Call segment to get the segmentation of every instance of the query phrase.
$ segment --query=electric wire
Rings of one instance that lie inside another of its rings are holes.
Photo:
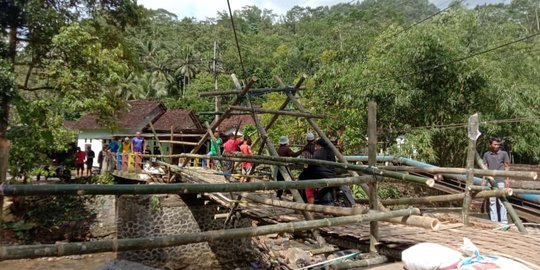
[[[235,40],[236,45],[238,53],[241,66],[244,78],[247,78],[247,76],[243,61],[241,53],[241,51],[239,43],[236,29],[233,17],[233,14],[231,9],[230,2],[231,1],[227,0],[227,3],[231,21],[232,26]]]

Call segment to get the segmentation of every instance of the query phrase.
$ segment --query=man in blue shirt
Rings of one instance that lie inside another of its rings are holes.
[[[483,154],[483,160],[489,170],[509,170],[510,159],[507,152],[500,150],[501,142],[501,138],[490,138],[490,150]],[[508,224],[507,212],[504,206],[499,199],[493,197],[489,198],[490,204],[490,219],[494,222],[499,222],[504,224]],[[495,181],[498,188],[502,188],[509,187],[509,178],[499,177],[494,177]]]
[[[143,137],[142,137],[140,132],[136,132],[136,136],[132,139],[131,144],[131,151],[134,153],[144,153],[144,152],[146,149],[146,145]]]

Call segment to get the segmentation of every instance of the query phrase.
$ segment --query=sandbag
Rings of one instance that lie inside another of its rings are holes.
[[[471,257],[464,258],[458,265],[457,269],[462,270],[481,270],[485,269],[512,270],[533,270],[521,263],[511,259],[499,256],[492,256],[480,255],[478,248],[474,245],[470,239],[464,238],[463,244],[461,248],[464,253]]]
[[[455,250],[438,244],[426,242],[424,243],[417,244],[407,249],[402,252],[402,260],[407,270],[426,270],[445,269],[447,270],[456,269],[463,257],[461,253]]]

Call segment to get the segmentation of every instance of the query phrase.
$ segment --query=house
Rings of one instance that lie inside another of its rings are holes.
[[[64,123],[66,127],[78,131],[77,146],[84,150],[88,145],[97,155],[104,145],[106,145],[115,137],[132,137],[137,132],[142,132],[147,141],[147,145],[151,151],[155,145],[153,132],[150,126],[150,122],[161,140],[169,140],[172,136],[174,140],[185,140],[181,137],[189,137],[193,141],[198,141],[200,134],[204,132],[204,129],[192,110],[180,109],[167,109],[162,102],[150,100],[134,100],[128,102],[129,108],[127,112],[120,114],[117,125],[117,129],[112,131],[98,123],[96,114],[89,114],[82,117],[76,121],[67,121]],[[170,144],[163,144],[162,148],[169,153],[171,145]],[[98,166],[97,157],[94,161],[94,166]],[[177,147],[172,147],[174,153]]]
[[[242,135],[243,130],[246,125],[250,125],[255,126],[255,124],[254,120],[252,116],[248,114],[244,115],[233,115],[222,121],[218,128],[221,132],[221,134],[227,136],[235,133],[235,131],[238,135]]]

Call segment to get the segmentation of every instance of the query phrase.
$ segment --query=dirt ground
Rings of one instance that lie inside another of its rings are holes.
[[[71,256],[52,258],[28,259],[4,261],[0,262],[0,269],[5,270],[47,270],[51,269],[64,270],[93,270],[98,269],[106,264],[116,258],[116,254],[111,252],[107,253],[99,253],[95,254]]]

